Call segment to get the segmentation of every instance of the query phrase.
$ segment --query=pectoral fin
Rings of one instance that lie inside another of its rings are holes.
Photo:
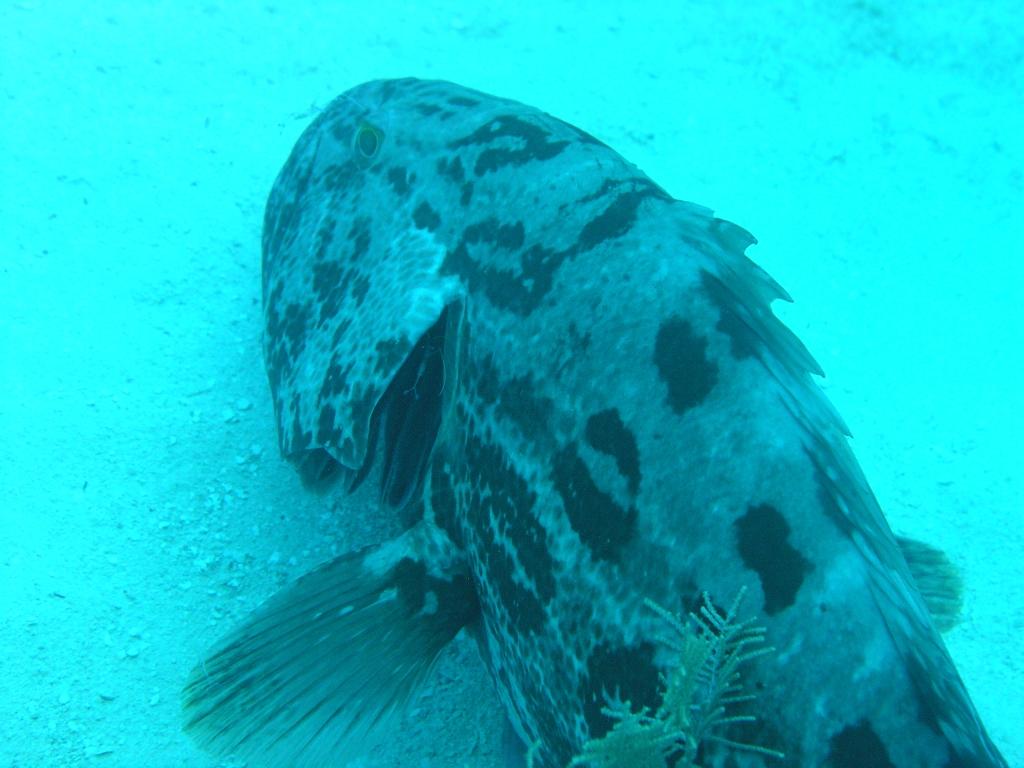
[[[252,766],[300,766],[315,768],[338,765],[341,758],[361,750],[367,737],[385,720],[404,705],[429,672],[442,649],[479,612],[474,592],[462,561],[444,535],[422,523],[388,544],[336,558],[306,575],[270,599],[193,670],[182,694],[186,731],[212,753],[243,758]]]
[[[947,632],[959,623],[963,606],[963,582],[959,571],[944,552],[923,542],[905,537],[897,537],[897,541],[936,626],[940,632]]]

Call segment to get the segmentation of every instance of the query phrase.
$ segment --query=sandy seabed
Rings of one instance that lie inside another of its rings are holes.
[[[1021,15],[1016,3],[812,2],[689,2],[658,12],[608,3],[421,3],[7,2],[0,9],[0,140],[0,646],[0,766],[214,766],[180,734],[179,686],[206,646],[273,591],[330,556],[393,534],[397,523],[367,499],[310,495],[279,456],[260,350],[259,238],[264,197],[295,139],[316,111],[342,90],[367,79],[406,75],[448,79],[538,106],[590,131],[625,155],[677,197],[705,204],[754,232],[762,243],[750,252],[798,301],[778,310],[829,372],[824,384],[855,435],[854,447],[894,528],[945,548],[967,578],[965,621],[945,638],[984,720],[1011,765],[1024,765],[1024,493],[1021,473],[1024,265],[1024,129]],[[386,743],[363,762],[371,766],[499,766],[502,715],[472,643],[460,637]]]

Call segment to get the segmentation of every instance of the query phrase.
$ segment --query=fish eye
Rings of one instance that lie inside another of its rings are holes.
[[[378,151],[383,140],[383,134],[375,127],[367,123],[363,123],[359,127],[356,132],[354,139],[354,145],[356,152],[360,155],[362,159],[368,160],[374,158]]]

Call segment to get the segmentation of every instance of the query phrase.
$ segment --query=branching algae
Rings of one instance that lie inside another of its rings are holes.
[[[775,758],[783,758],[781,753],[763,746],[734,741],[721,736],[720,731],[731,724],[754,721],[755,717],[735,712],[736,708],[755,697],[742,691],[741,668],[744,663],[774,650],[764,646],[764,629],[755,625],[752,617],[741,621],[737,616],[745,592],[741,590],[725,613],[716,608],[705,592],[699,613],[689,615],[693,626],[651,601],[645,599],[645,605],[663,619],[671,634],[659,638],[676,656],[675,666],[667,676],[662,675],[663,698],[657,711],[633,711],[629,701],[611,701],[603,710],[615,723],[603,737],[587,741],[579,755],[572,759],[568,768],[668,768],[672,759],[676,768],[695,767],[700,744],[714,741],[742,751],[753,752]]]

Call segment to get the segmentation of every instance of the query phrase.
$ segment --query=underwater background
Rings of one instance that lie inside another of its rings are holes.
[[[598,136],[678,198],[706,205],[755,234],[761,244],[748,251],[797,301],[775,310],[808,346],[828,375],[822,384],[852,430],[854,449],[894,529],[941,547],[962,570],[966,586],[964,619],[944,637],[983,720],[1011,766],[1024,765],[1024,320],[1024,9],[1019,3],[836,1],[627,3],[283,2],[23,2],[0,3],[0,650],[0,766],[227,766],[198,752],[181,733],[179,690],[202,651],[266,597],[319,562],[394,534],[399,523],[369,496],[312,495],[280,458],[261,352],[260,237],[265,196],[299,133],[336,94],[367,79],[403,76],[445,79],[539,107]],[[473,643],[460,635],[388,740],[356,765],[500,768],[503,715]]]

